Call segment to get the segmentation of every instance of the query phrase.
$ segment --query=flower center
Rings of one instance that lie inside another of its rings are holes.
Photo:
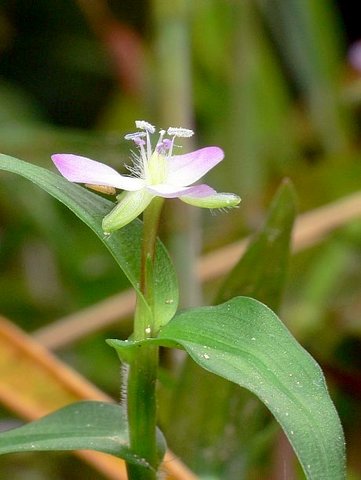
[[[140,131],[125,135],[125,140],[132,140],[136,145],[139,151],[139,156],[134,154],[134,166],[127,168],[134,174],[139,176],[144,179],[147,185],[154,185],[166,183],[168,175],[168,161],[172,156],[175,137],[182,137],[186,138],[194,135],[192,130],[179,127],[170,127],[167,131],[163,130],[159,130],[159,139],[153,151],[150,136],[156,132],[156,127],[145,121],[136,121],[136,126]],[[167,134],[172,138],[163,138]]]
[[[144,170],[145,180],[148,185],[153,185],[160,184],[166,182],[168,174],[168,162],[167,157],[160,153],[155,149],[150,158],[144,163]]]

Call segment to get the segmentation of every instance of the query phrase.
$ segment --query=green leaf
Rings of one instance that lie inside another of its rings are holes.
[[[161,411],[167,412],[162,424],[167,437],[172,439],[173,447],[197,473],[218,477],[225,480],[234,478],[234,472],[238,471],[241,478],[246,478],[249,471],[257,469],[256,476],[266,478],[269,472],[263,471],[266,456],[270,454],[272,442],[277,429],[269,413],[261,403],[248,391],[239,389],[237,385],[207,372],[189,358],[184,363],[180,377]],[[214,303],[222,303],[238,295],[251,296],[263,302],[275,310],[279,309],[287,275],[287,270],[290,253],[290,239],[296,211],[294,188],[288,180],[282,183],[271,204],[265,224],[253,238],[244,254],[225,280]],[[187,411],[187,415],[176,415],[180,411]],[[232,430],[226,428],[232,424]],[[191,399],[188,391],[192,391]],[[169,393],[161,390],[163,394]]]
[[[114,204],[100,196],[78,185],[68,181],[59,175],[45,169],[6,155],[0,155],[0,169],[21,175],[36,184],[65,205],[93,230],[109,250],[130,281],[140,297],[145,301],[139,287],[140,269],[140,259],[142,232],[142,224],[138,219],[109,236],[104,235],[102,228],[102,218],[114,208]],[[176,276],[170,259],[163,245],[159,241],[157,245],[154,276],[157,280],[154,286],[154,297],[156,301],[154,307],[155,316],[162,325],[168,322],[173,316],[177,309],[178,301],[178,290]]]
[[[215,303],[224,302],[238,295],[251,296],[266,304],[273,310],[279,310],[282,295],[286,280],[290,249],[291,234],[296,213],[295,194],[292,184],[287,180],[281,186],[273,199],[265,225],[253,239],[246,252],[225,280],[218,295]]]
[[[122,458],[130,463],[147,467],[145,460],[138,457],[131,451],[128,445],[128,434],[125,410],[119,405],[94,401],[82,401],[67,406],[38,420],[0,434],[0,454],[30,451],[63,451],[83,449],[95,450],[113,455]],[[161,458],[165,451],[165,444],[162,435],[158,431],[159,452]]]
[[[299,345],[279,319],[269,308],[256,300],[245,297],[239,297],[219,306],[191,309],[176,316],[161,330],[158,338],[150,341],[166,346],[179,346],[187,351],[194,361],[208,371],[225,378],[246,388],[259,397],[273,414],[284,430],[298,457],[308,479],[321,480],[341,480],[345,478],[345,463],[344,440],[342,429],[337,413],[329,396],[322,372],[318,365],[306,351]],[[125,348],[123,342],[118,342],[119,348]],[[116,349],[117,342],[113,340],[113,345]]]

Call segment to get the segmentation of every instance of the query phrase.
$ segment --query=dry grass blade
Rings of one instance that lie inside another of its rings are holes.
[[[79,374],[56,358],[42,346],[10,322],[4,318],[0,316],[0,401],[19,416],[28,420],[33,420],[65,405],[81,400],[88,399],[112,402],[113,400]],[[127,480],[125,465],[121,459],[93,451],[80,451],[76,454],[84,459],[111,480]],[[184,466],[172,453],[168,451],[162,468],[166,473],[165,478],[169,480],[197,480],[197,477]]]
[[[109,297],[102,301],[90,307],[83,309],[41,329],[34,333],[33,336],[38,342],[50,349],[55,349],[68,344],[87,335],[88,334],[103,329],[107,326],[113,324],[118,320],[124,319],[131,316],[134,310],[135,304],[135,294],[132,290],[128,290],[119,294]]]
[[[361,192],[357,192],[340,200],[306,213],[300,215],[296,221],[293,236],[293,252],[297,252],[315,245],[324,239],[326,235],[336,229],[345,225],[350,221],[361,216]],[[218,278],[230,270],[244,253],[247,247],[248,239],[243,240],[235,243],[208,254],[200,259],[198,266],[198,274],[202,281],[207,281]]]

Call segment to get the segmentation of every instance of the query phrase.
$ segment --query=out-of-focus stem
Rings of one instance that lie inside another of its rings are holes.
[[[156,64],[154,70],[157,76],[153,81],[157,86],[156,99],[160,122],[164,126],[180,126],[192,129],[193,123],[192,92],[190,49],[189,21],[190,15],[190,2],[186,0],[175,0],[171,2],[166,2],[162,0],[153,0],[152,4],[155,35],[154,50]],[[181,202],[175,201],[172,206],[171,220],[169,224],[171,232],[168,242],[179,278],[181,300],[182,306],[188,306],[200,304],[201,296],[200,284],[196,276],[195,268],[200,249],[200,210],[185,205]],[[190,139],[184,147],[189,151],[194,147]]]

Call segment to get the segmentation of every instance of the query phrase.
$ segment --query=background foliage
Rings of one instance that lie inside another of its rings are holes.
[[[0,1],[0,151],[51,169],[50,154],[57,152],[74,152],[107,162],[120,169],[128,157],[128,146],[122,139],[138,118],[162,125],[195,126],[197,145],[218,144],[226,151],[226,161],[210,175],[217,190],[234,191],[242,196],[241,208],[226,215],[194,214],[169,201],[161,234],[176,260],[189,253],[210,252],[260,229],[274,193],[284,176],[291,178],[298,196],[298,209],[301,213],[340,199],[360,190],[360,130],[361,76],[348,62],[347,49],[360,33],[352,22],[352,6],[319,0],[264,0],[134,1],[38,0]],[[99,241],[61,205],[18,177],[0,174],[0,313],[35,336],[37,330],[129,287],[126,280]],[[360,302],[361,222],[356,219],[329,233],[325,239],[284,261],[282,271],[274,272],[275,284],[284,286],[283,303],[279,306],[280,290],[267,303],[277,309],[287,326],[322,366],[345,428],[349,454],[349,479],[361,479],[360,449],[361,349],[359,308]],[[208,404],[208,379],[198,383],[197,405],[184,405],[184,413],[176,409],[172,397],[193,387],[189,382],[192,366],[180,367],[180,359],[168,358],[165,352],[161,392],[161,422],[173,435],[169,445],[197,471],[203,473],[199,460],[215,459],[214,475],[234,479],[234,470],[219,472],[219,462],[207,441],[226,437],[233,459],[229,464],[242,471],[245,479],[274,478],[303,478],[279,430],[253,396],[247,394],[213,399],[213,420],[208,433],[194,441],[204,418],[190,415],[191,409]],[[117,400],[119,395],[117,358],[101,339],[112,337],[127,338],[131,322],[124,320],[59,347],[56,354]],[[85,467],[80,470],[71,456],[24,454],[1,459],[0,472],[3,478],[69,479],[76,466],[78,478],[99,478],[97,473]],[[212,304],[221,281],[217,279],[184,292],[183,305],[199,304],[202,296]],[[10,408],[4,406],[1,411],[2,427],[19,422]],[[247,267],[240,266],[239,294],[246,286]],[[197,448],[198,461],[183,434],[187,430]],[[194,425],[183,425],[179,415],[193,419]],[[263,294],[252,277],[256,298]],[[273,257],[265,254],[258,262],[265,264]],[[182,284],[190,271],[179,271]],[[247,439],[242,456],[236,449]],[[189,244],[196,245],[195,252],[185,251]],[[180,383],[175,373],[183,368]],[[288,262],[288,282],[283,285]],[[220,459],[227,454],[218,448]],[[233,398],[233,409],[229,408],[229,398]]]

